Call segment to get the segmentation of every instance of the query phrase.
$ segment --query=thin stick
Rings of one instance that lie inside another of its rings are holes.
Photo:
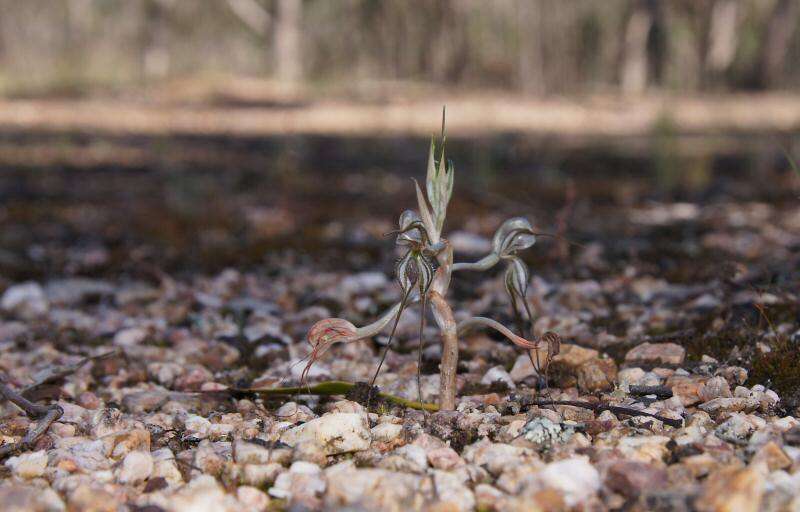
[[[655,395],[660,398],[670,398],[673,396],[673,392],[671,388],[667,386],[654,386],[632,385],[628,388],[631,395],[638,396]]]
[[[627,407],[600,403],[594,404],[589,402],[573,401],[551,400],[531,400],[526,402],[525,405],[534,406],[559,405],[577,407],[591,410],[598,413],[606,410],[615,414],[620,414],[633,417],[639,416],[655,418],[665,424],[675,428],[679,428],[683,426],[683,420],[670,418],[647,412]]]
[[[66,365],[55,367],[51,369],[47,369],[46,373],[42,376],[34,383],[22,389],[20,394],[27,397],[35,390],[44,385],[53,383],[61,380],[77,371],[87,363],[104,359],[120,354],[120,349],[116,349],[94,356],[88,356],[73,364]]]
[[[519,311],[515,294],[510,294],[512,308],[514,315],[515,323],[517,324],[517,328],[521,337],[526,337],[525,329],[524,329],[522,316]],[[535,362],[531,350],[525,350],[533,367],[539,375],[540,373],[540,366],[538,349],[536,352],[536,360]],[[531,333],[532,331],[532,325],[531,327]],[[530,320],[530,315],[528,317]]]
[[[527,315],[530,328],[530,334],[533,338],[533,320],[532,313],[528,304],[527,300],[525,296],[522,297],[522,302]],[[536,363],[535,368],[537,371],[537,373],[541,373],[541,363],[539,355],[539,351],[537,349],[536,354]],[[530,357],[530,350],[529,355]]]
[[[422,404],[421,378],[422,356],[424,345],[423,339],[425,322],[426,306],[427,299],[426,294],[421,292],[422,297],[421,302],[419,337],[418,359],[417,374],[418,400]]]
[[[370,390],[374,385],[377,377],[394,339],[395,332],[401,316],[404,309],[412,287],[410,287],[404,294],[401,301],[401,305],[395,318],[388,342],[384,350],[378,366],[370,383]]]
[[[536,352],[535,362],[530,350],[527,351],[529,359],[537,374],[537,384],[541,384],[543,378],[544,385],[544,389],[542,393],[544,395],[549,399],[550,398],[549,379],[548,373],[549,371],[549,362],[552,357],[548,348],[548,354],[547,359],[548,363],[543,370],[538,349]],[[532,313],[525,293],[522,298],[522,302],[527,315],[530,328],[530,334],[533,338],[534,324]],[[514,308],[516,309],[516,304],[514,304]],[[552,410],[556,410],[554,406]],[[515,298],[513,303],[516,303]]]
[[[21,441],[17,443],[12,443],[0,446],[0,460],[17,453],[30,449],[36,442],[49,428],[52,424],[63,415],[63,409],[57,405],[49,407],[47,412],[34,429],[29,431]]]
[[[34,419],[38,419],[46,415],[50,408],[50,407],[37,404],[32,402],[17,392],[13,390],[4,383],[0,381],[0,394],[6,399],[16,405],[25,412],[27,416]]]
[[[25,412],[28,417],[40,420],[36,427],[28,432],[20,442],[8,444],[0,446],[0,459],[28,449],[33,446],[38,439],[48,430],[51,424],[63,415],[64,411],[60,406],[56,405],[44,406],[32,402],[6,385],[4,379],[0,379],[0,394],[6,399],[16,405]]]

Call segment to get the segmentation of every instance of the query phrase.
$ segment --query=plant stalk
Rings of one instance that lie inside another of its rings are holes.
[[[435,318],[441,332],[442,344],[442,354],[440,366],[440,410],[454,410],[456,401],[456,378],[458,359],[458,347],[457,326],[450,307],[440,293],[432,289],[428,295]]]

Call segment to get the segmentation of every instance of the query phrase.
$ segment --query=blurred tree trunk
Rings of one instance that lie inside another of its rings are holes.
[[[519,86],[523,92],[543,95],[546,91],[543,64],[541,23],[543,12],[541,0],[522,0],[517,5],[517,30],[519,35],[518,64],[518,74]]]
[[[7,17],[3,16],[0,16],[0,78],[5,74],[4,69],[7,64],[7,46],[6,39],[8,31],[7,27],[8,21]],[[0,0],[0,10],[4,10],[8,8],[6,1]]]
[[[737,46],[737,21],[739,10],[739,0],[718,0],[713,3],[710,19],[707,54],[705,59],[706,69],[713,74],[718,74],[726,72],[734,60]]]
[[[797,24],[800,5],[797,0],[777,0],[767,25],[761,54],[759,75],[758,80],[761,88],[770,88],[780,84],[784,72],[784,62]]]
[[[241,22],[257,35],[264,36],[270,28],[271,18],[268,12],[255,0],[226,0],[231,12],[232,12],[239,18]]]
[[[278,0],[275,29],[275,40],[274,44],[276,71],[277,79],[288,85],[295,85],[302,78],[302,55],[300,43],[300,26],[302,14],[302,0]]]
[[[169,5],[167,0],[144,0],[140,29],[140,48],[141,62],[140,67],[143,81],[155,78],[159,79],[165,77],[169,71],[170,61],[168,46],[168,38],[169,30],[166,17]]]
[[[653,2],[646,0],[636,0],[631,14],[625,28],[622,66],[621,73],[621,85],[624,93],[641,93],[646,89],[648,81],[648,39],[654,23],[654,9]]]

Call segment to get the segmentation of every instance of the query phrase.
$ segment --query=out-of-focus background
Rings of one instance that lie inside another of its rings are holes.
[[[445,87],[460,90],[490,90],[537,95],[561,95],[603,93],[639,93],[655,90],[681,93],[786,90],[800,87],[800,71],[795,64],[800,56],[800,34],[796,33],[798,6],[794,0],[620,0],[598,1],[514,0],[423,0],[415,2],[364,0],[214,0],[2,0],[0,57],[3,93],[12,97],[57,96],[80,97],[185,79],[197,83],[236,78],[273,79],[284,85],[292,82],[317,91],[335,91],[346,97],[391,94],[392,86]],[[175,88],[175,96],[190,92]]]
[[[16,279],[66,273],[99,274],[154,267],[176,271],[262,264],[265,258],[293,248],[318,261],[337,251],[366,255],[352,264],[358,267],[386,245],[379,237],[414,200],[408,177],[422,177],[429,136],[439,131],[442,104],[448,105],[448,152],[457,169],[457,193],[452,206],[451,227],[489,235],[502,215],[524,212],[541,227],[585,241],[601,231],[611,240],[626,235],[618,220],[630,218],[628,209],[648,204],[710,204],[720,201],[795,205],[798,176],[791,169],[800,119],[800,0],[490,0],[338,0],[0,0],[0,269],[6,278]]]

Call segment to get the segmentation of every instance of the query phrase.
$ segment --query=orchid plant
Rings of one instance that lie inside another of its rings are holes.
[[[420,373],[426,312],[429,308],[440,331],[442,346],[440,369],[440,410],[455,409],[458,354],[458,337],[473,328],[490,328],[500,333],[512,343],[526,351],[538,375],[545,375],[550,361],[559,351],[561,340],[557,333],[547,332],[540,339],[532,335],[533,318],[526,296],[530,276],[527,265],[516,254],[534,245],[537,236],[528,220],[522,217],[510,218],[499,227],[493,238],[491,252],[477,262],[453,263],[453,247],[442,235],[448,205],[453,191],[454,165],[445,158],[444,114],[438,160],[435,139],[431,141],[428,160],[425,193],[415,179],[418,210],[406,210],[399,216],[399,229],[394,232],[397,245],[403,248],[404,254],[397,262],[395,272],[401,291],[401,299],[371,324],[359,328],[343,318],[330,318],[319,321],[310,330],[307,337],[312,349],[301,377],[304,382],[312,365],[334,344],[352,342],[373,337],[392,324],[390,336],[371,382],[372,388],[392,343],[399,320],[407,306],[419,303],[421,308],[419,334],[417,385],[420,401],[422,403]],[[517,323],[518,335],[497,321],[484,317],[474,317],[456,324],[447,296],[452,274],[459,271],[486,271],[499,264],[506,265],[504,282]],[[525,321],[529,326],[530,335],[525,335]]]

